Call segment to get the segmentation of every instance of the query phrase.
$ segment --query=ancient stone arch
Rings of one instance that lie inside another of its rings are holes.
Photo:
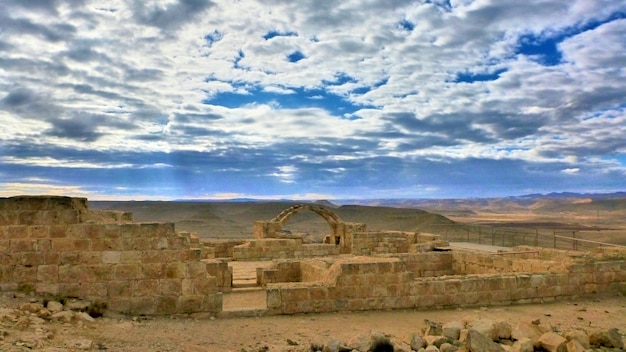
[[[291,207],[283,211],[270,221],[279,222],[283,227],[288,219],[297,213],[303,210],[308,210],[312,211],[316,213],[326,220],[332,230],[332,235],[336,235],[337,229],[337,224],[342,222],[338,216],[333,212],[323,207],[311,204],[299,204]]]

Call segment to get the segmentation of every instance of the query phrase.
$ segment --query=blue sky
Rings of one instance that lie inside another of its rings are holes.
[[[626,1],[551,0],[507,1],[466,0],[434,1],[374,0],[341,2],[256,0],[242,2],[221,0],[98,1],[80,0],[2,0],[0,8],[0,126],[0,197],[28,194],[58,194],[101,199],[264,198],[321,199],[370,198],[446,198],[487,197],[568,191],[601,193],[626,190]]]

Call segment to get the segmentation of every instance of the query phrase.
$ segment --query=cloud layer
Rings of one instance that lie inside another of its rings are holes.
[[[536,1],[512,2],[457,0],[410,1],[367,0],[339,2],[262,0],[250,1],[194,0],[118,1],[60,0],[5,0],[0,5],[0,101],[0,145],[0,197],[26,193],[62,193],[99,199],[112,198],[160,199],[235,196],[309,198],[480,197],[556,191],[598,192],[624,190],[626,168],[626,1]]]

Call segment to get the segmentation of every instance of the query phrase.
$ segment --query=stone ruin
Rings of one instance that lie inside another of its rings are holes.
[[[247,313],[256,315],[408,308],[427,309],[544,302],[565,298],[605,293],[626,293],[626,249],[601,247],[591,252],[564,251],[529,247],[516,247],[507,251],[491,253],[452,249],[440,236],[426,233],[391,231],[368,231],[365,224],[343,222],[334,212],[320,206],[308,204],[291,207],[269,221],[255,221],[253,238],[245,241],[201,241],[193,234],[176,231],[171,223],[134,223],[131,213],[89,210],[85,198],[20,196],[0,199],[0,291],[34,293],[42,295],[76,297],[104,304],[113,312],[135,315],[191,314],[196,316],[222,314],[224,296],[234,292],[233,266],[244,261],[265,261],[270,264],[257,267],[253,284],[264,294],[266,306]],[[314,211],[326,220],[331,231],[323,243],[305,243],[301,238],[283,235],[281,231],[286,221],[300,211]]]

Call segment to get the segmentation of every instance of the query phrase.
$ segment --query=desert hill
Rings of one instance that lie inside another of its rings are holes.
[[[228,202],[204,202],[194,201],[190,202],[142,201],[89,201],[89,207],[95,210],[115,210],[133,212],[135,222],[174,222],[177,230],[194,232],[205,238],[251,238],[254,220],[271,220],[282,211],[301,202],[281,201],[260,202],[256,201]],[[443,216],[414,208],[406,208],[352,205],[337,206],[329,201],[314,203],[331,208],[343,221],[366,223],[369,230],[428,231],[435,224],[449,224],[454,222]],[[290,218],[285,227],[293,233],[308,233],[318,240],[329,232],[329,227],[323,218],[310,211],[303,211]]]

